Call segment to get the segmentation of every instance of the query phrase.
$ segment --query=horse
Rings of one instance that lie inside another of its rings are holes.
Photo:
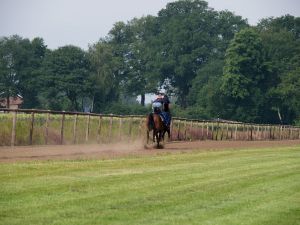
[[[167,131],[168,135],[168,136],[170,140],[170,128],[165,126],[159,114],[155,113],[151,113],[147,116],[146,120],[147,134],[147,145],[149,141],[149,134],[152,129],[153,131],[153,141],[154,143],[156,139],[157,147],[158,148],[160,148],[160,141],[164,140],[164,136]]]

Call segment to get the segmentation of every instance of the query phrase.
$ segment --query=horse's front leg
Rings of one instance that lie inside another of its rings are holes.
[[[159,145],[161,137],[161,132],[157,132],[156,135],[156,137],[157,141],[156,139],[157,143],[157,147],[158,149],[160,145]]]

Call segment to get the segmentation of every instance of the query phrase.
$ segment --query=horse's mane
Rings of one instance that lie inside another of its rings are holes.
[[[161,115],[159,115],[155,113],[154,112],[153,117],[154,125],[157,130],[162,130],[164,129],[164,125],[162,120],[160,116]]]

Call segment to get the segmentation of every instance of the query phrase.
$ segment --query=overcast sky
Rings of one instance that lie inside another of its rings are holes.
[[[89,44],[95,43],[100,37],[105,37],[115,22],[120,21],[126,22],[135,17],[139,17],[147,15],[157,15],[158,11],[166,6],[167,2],[174,2],[174,0],[0,0],[0,36],[9,36],[14,34],[18,34],[24,38],[42,37],[48,47],[52,49],[69,44],[75,45],[87,49]],[[253,25],[257,23],[260,19],[272,16],[276,17],[287,14],[295,16],[300,16],[300,0],[208,0],[209,6],[219,11],[227,9],[244,18],[247,18],[249,23]]]

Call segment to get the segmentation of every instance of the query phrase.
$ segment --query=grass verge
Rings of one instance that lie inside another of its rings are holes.
[[[262,224],[283,225],[300,224],[300,146],[265,149],[235,150],[227,150],[215,152],[196,152],[184,154],[174,154],[110,160],[68,161],[54,161],[6,164],[0,164],[0,224],[81,224],[223,224]]]

